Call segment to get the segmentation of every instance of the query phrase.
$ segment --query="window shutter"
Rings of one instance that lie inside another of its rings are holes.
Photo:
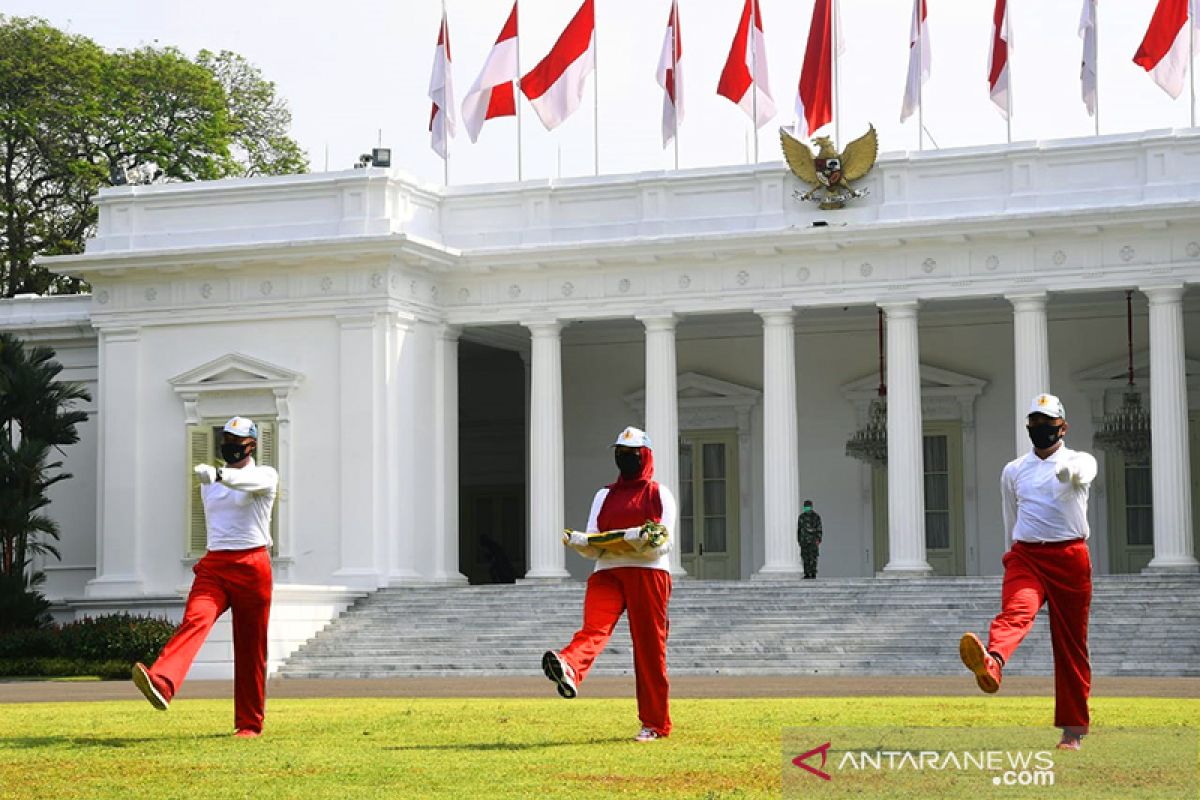
[[[200,481],[192,470],[197,463],[213,463],[213,435],[208,425],[187,426],[187,471],[188,487],[187,500],[188,521],[186,551],[188,556],[195,557],[203,555],[207,549],[207,532],[204,511],[199,491]]]
[[[278,469],[278,457],[276,423],[272,421],[258,421],[259,435],[256,462],[260,464]],[[279,528],[278,513],[279,497],[282,490],[281,485],[277,490],[271,518],[271,536],[273,543],[271,550],[271,555],[278,555],[279,549]]]

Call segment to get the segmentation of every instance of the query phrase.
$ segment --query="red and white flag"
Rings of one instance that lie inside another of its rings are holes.
[[[443,10],[433,65],[428,94],[432,101],[432,108],[429,126],[431,133],[431,145],[434,151],[444,159],[448,157],[448,140],[455,134],[454,106],[451,67],[451,56],[447,17]]]
[[[657,71],[657,81],[664,91],[662,127],[664,148],[675,138],[684,113],[682,87],[681,63],[682,47],[677,0],[672,0],[667,27]]]
[[[833,76],[835,52],[839,56],[845,49],[835,19],[835,0],[818,0],[814,5],[806,49],[795,102],[798,135],[805,127],[810,137],[818,129],[831,121],[833,116]]]
[[[757,0],[746,0],[728,58],[720,76],[717,93],[735,103],[754,119],[755,128],[760,128],[775,116],[776,111],[770,91],[765,43],[761,13]],[[753,16],[753,33],[750,23]]]
[[[581,103],[586,79],[595,69],[595,43],[594,0],[585,0],[548,54],[529,72],[521,79],[521,88],[546,128],[553,129],[573,113]]]
[[[1173,98],[1177,98],[1183,90],[1189,62],[1189,30],[1194,42],[1191,46],[1200,49],[1200,25],[1194,1],[1189,15],[1189,0],[1159,0],[1143,40],[1132,61],[1150,72],[1154,81]]]
[[[993,26],[989,60],[988,78],[990,97],[1000,110],[1005,119],[1009,118],[1010,88],[1009,53],[1011,44],[1007,5],[1007,0],[996,0],[993,16]]]
[[[1097,54],[1097,17],[1096,12],[1097,0],[1083,0],[1083,5],[1078,32],[1083,41],[1081,68],[1081,96],[1090,116],[1094,116],[1096,112],[1098,77]]]
[[[922,104],[922,88],[931,75],[931,44],[927,21],[927,11],[926,0],[914,0],[912,22],[910,32],[910,51],[906,87],[900,118],[903,123]]]
[[[471,141],[476,143],[485,120],[516,115],[514,83],[518,76],[518,8],[515,1],[513,8],[479,74],[464,99],[462,107],[463,120]]]

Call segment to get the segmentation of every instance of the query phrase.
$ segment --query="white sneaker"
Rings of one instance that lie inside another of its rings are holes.
[[[643,727],[634,740],[638,742],[649,742],[658,740],[664,737],[656,731],[648,727]]]
[[[542,669],[547,678],[556,683],[557,692],[564,698],[571,699],[577,696],[576,682],[574,669],[554,651],[546,651],[542,658]]]
[[[164,711],[168,709],[169,702],[155,685],[147,669],[142,663],[138,662],[133,666],[131,676],[133,682],[154,708]]]

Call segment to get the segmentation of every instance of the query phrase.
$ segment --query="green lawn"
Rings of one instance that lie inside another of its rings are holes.
[[[729,798],[780,797],[784,766],[782,737],[785,727],[816,726],[1043,727],[1045,745],[1053,745],[1058,732],[1049,726],[1050,698],[826,698],[678,700],[671,704],[675,730],[670,739],[645,745],[629,741],[638,728],[634,700],[484,699],[341,699],[269,701],[266,736],[255,741],[231,738],[231,700],[179,700],[168,713],[156,712],[143,702],[0,705],[0,798],[48,798],[52,800],[266,798],[528,798]],[[1200,699],[1094,698],[1093,731],[1082,753],[1063,754],[1078,759],[1104,751],[1104,731],[1138,727],[1172,728],[1183,733],[1200,721]],[[1062,795],[1003,787],[970,797],[1156,798],[1155,777],[1138,774],[1136,752],[1104,754],[1103,765],[1085,772],[1094,783]],[[874,797],[917,797],[898,788],[879,788]],[[839,796],[823,789],[791,796]]]

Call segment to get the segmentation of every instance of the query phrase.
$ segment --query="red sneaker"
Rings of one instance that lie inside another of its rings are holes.
[[[961,637],[959,649],[962,662],[975,676],[979,688],[986,693],[994,693],[998,691],[1002,678],[1002,671],[999,662],[989,653],[985,649],[979,638],[974,633],[966,633]]]
[[[144,664],[138,662],[133,666],[131,676],[135,685],[151,704],[155,708],[163,711],[167,710],[170,702],[160,683],[159,679],[154,678]]]

